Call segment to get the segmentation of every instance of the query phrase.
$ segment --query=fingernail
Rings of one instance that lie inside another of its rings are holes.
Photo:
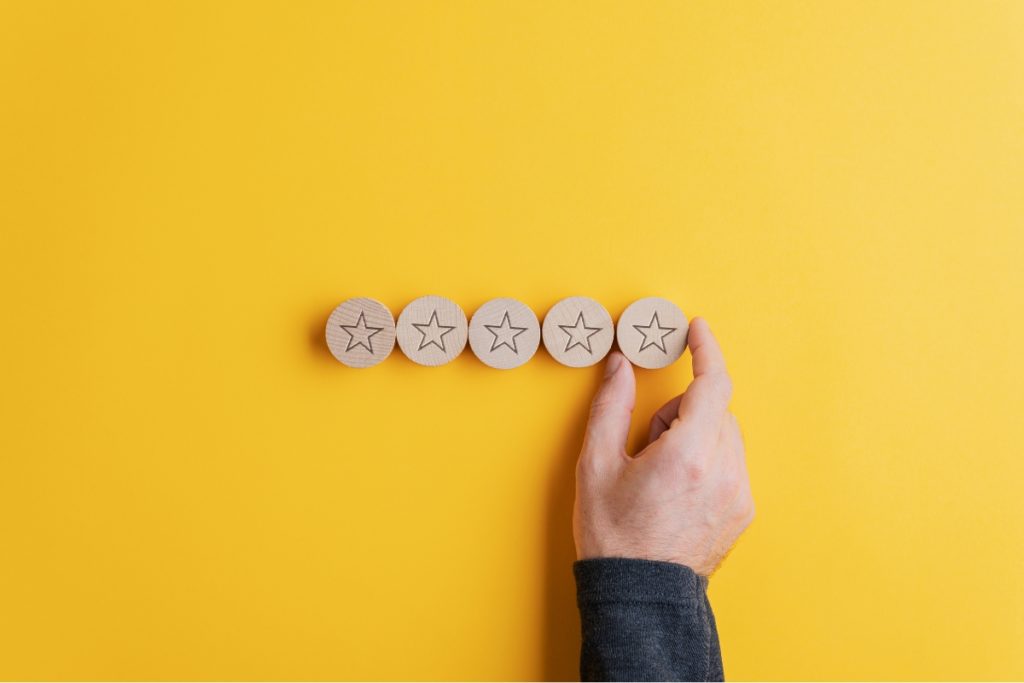
[[[606,370],[605,368],[604,378],[607,379],[614,375],[623,361],[622,355],[618,353],[613,353],[606,364]]]

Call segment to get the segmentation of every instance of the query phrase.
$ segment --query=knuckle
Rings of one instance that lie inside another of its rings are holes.
[[[709,466],[705,459],[699,458],[695,458],[686,461],[682,466],[683,475],[687,481],[695,484],[704,482],[708,475]]]
[[[592,402],[590,409],[590,419],[599,419],[617,412],[623,409],[622,405],[618,402],[610,398],[599,396]]]

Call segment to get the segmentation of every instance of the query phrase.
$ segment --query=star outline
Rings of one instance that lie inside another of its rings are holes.
[[[499,325],[490,325],[484,324],[484,326],[494,337],[489,351],[493,353],[502,346],[508,347],[514,354],[518,355],[518,350],[516,340],[517,337],[527,331],[528,327],[518,327],[511,324],[509,311],[506,309]],[[508,340],[503,339],[500,343],[498,342],[499,334],[496,330],[505,330],[503,329],[515,330],[510,339]]]
[[[456,329],[456,326],[443,325],[439,323],[437,319],[438,315],[436,309],[434,309],[427,323],[411,323],[415,327],[422,337],[419,345],[416,351],[420,351],[431,345],[437,346],[443,353],[447,353],[444,336]],[[437,336],[437,341],[433,337],[427,342],[428,333],[421,328],[431,328],[434,327],[445,330]]]
[[[359,316],[355,325],[350,325],[338,324],[350,337],[345,350],[347,352],[362,345],[371,355],[375,354],[372,348],[372,337],[382,331],[385,328],[377,328],[368,326],[365,321],[365,311],[360,311]],[[354,329],[373,330],[366,335],[365,344],[362,339],[356,342],[356,337],[349,328]]]
[[[643,325],[635,324],[631,326],[643,335],[638,352],[642,352],[647,348],[652,346],[659,349],[663,353],[667,354],[668,352],[664,344],[664,339],[670,334],[677,331],[679,328],[671,327],[661,327],[657,311],[655,311],[649,324]],[[654,336],[643,330],[650,330],[655,327],[659,332],[664,331],[664,333],[659,335],[657,341],[651,341]]]
[[[585,349],[587,353],[593,355],[593,351],[590,342],[591,338],[604,328],[598,327],[587,327],[583,314],[580,310],[575,324],[571,325],[557,325],[568,337],[564,351],[567,352],[576,346],[579,346]],[[589,334],[585,334],[585,339],[581,342],[570,330],[578,331],[581,326],[585,333],[589,331]]]

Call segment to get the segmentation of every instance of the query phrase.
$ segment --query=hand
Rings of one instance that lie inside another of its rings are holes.
[[[651,420],[648,446],[633,458],[625,450],[635,398],[635,379],[632,366],[618,351],[611,354],[607,362],[604,380],[593,401],[583,447],[577,464],[574,534],[578,559],[621,557],[668,561],[685,565],[702,575],[711,575],[754,516],[754,508],[745,461],[744,448],[737,421],[728,409],[732,388],[720,347],[705,320],[695,317],[690,326],[688,344],[691,349],[694,379],[684,393],[665,404]]]

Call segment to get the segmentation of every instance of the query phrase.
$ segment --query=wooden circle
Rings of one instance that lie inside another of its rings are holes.
[[[559,301],[549,310],[544,319],[542,331],[544,345],[551,356],[564,365],[578,368],[593,365],[605,357],[611,348],[615,335],[614,328],[611,317],[605,308],[596,300],[586,297],[569,297]]]
[[[459,355],[466,346],[468,328],[466,316],[461,307],[452,300],[437,296],[425,296],[416,299],[407,305],[399,316],[396,329],[397,341],[404,354],[416,363],[427,366],[439,366],[449,362]]]
[[[345,301],[334,309],[328,320],[326,328],[326,341],[333,356],[343,364],[355,368],[364,368],[372,366],[384,360],[392,351],[395,341],[395,322],[389,309],[380,302],[370,298],[353,298]]]
[[[685,314],[673,303],[665,299],[657,297],[648,297],[630,304],[620,317],[617,326],[617,339],[620,350],[633,364],[643,368],[656,369],[668,366],[681,356],[686,346],[688,323]]]
[[[517,367],[528,361],[535,354],[540,342],[540,327],[537,317],[530,308],[521,302],[510,298],[496,298],[485,303],[475,312],[469,324],[469,343],[476,356],[488,366],[498,369],[509,369]]]

